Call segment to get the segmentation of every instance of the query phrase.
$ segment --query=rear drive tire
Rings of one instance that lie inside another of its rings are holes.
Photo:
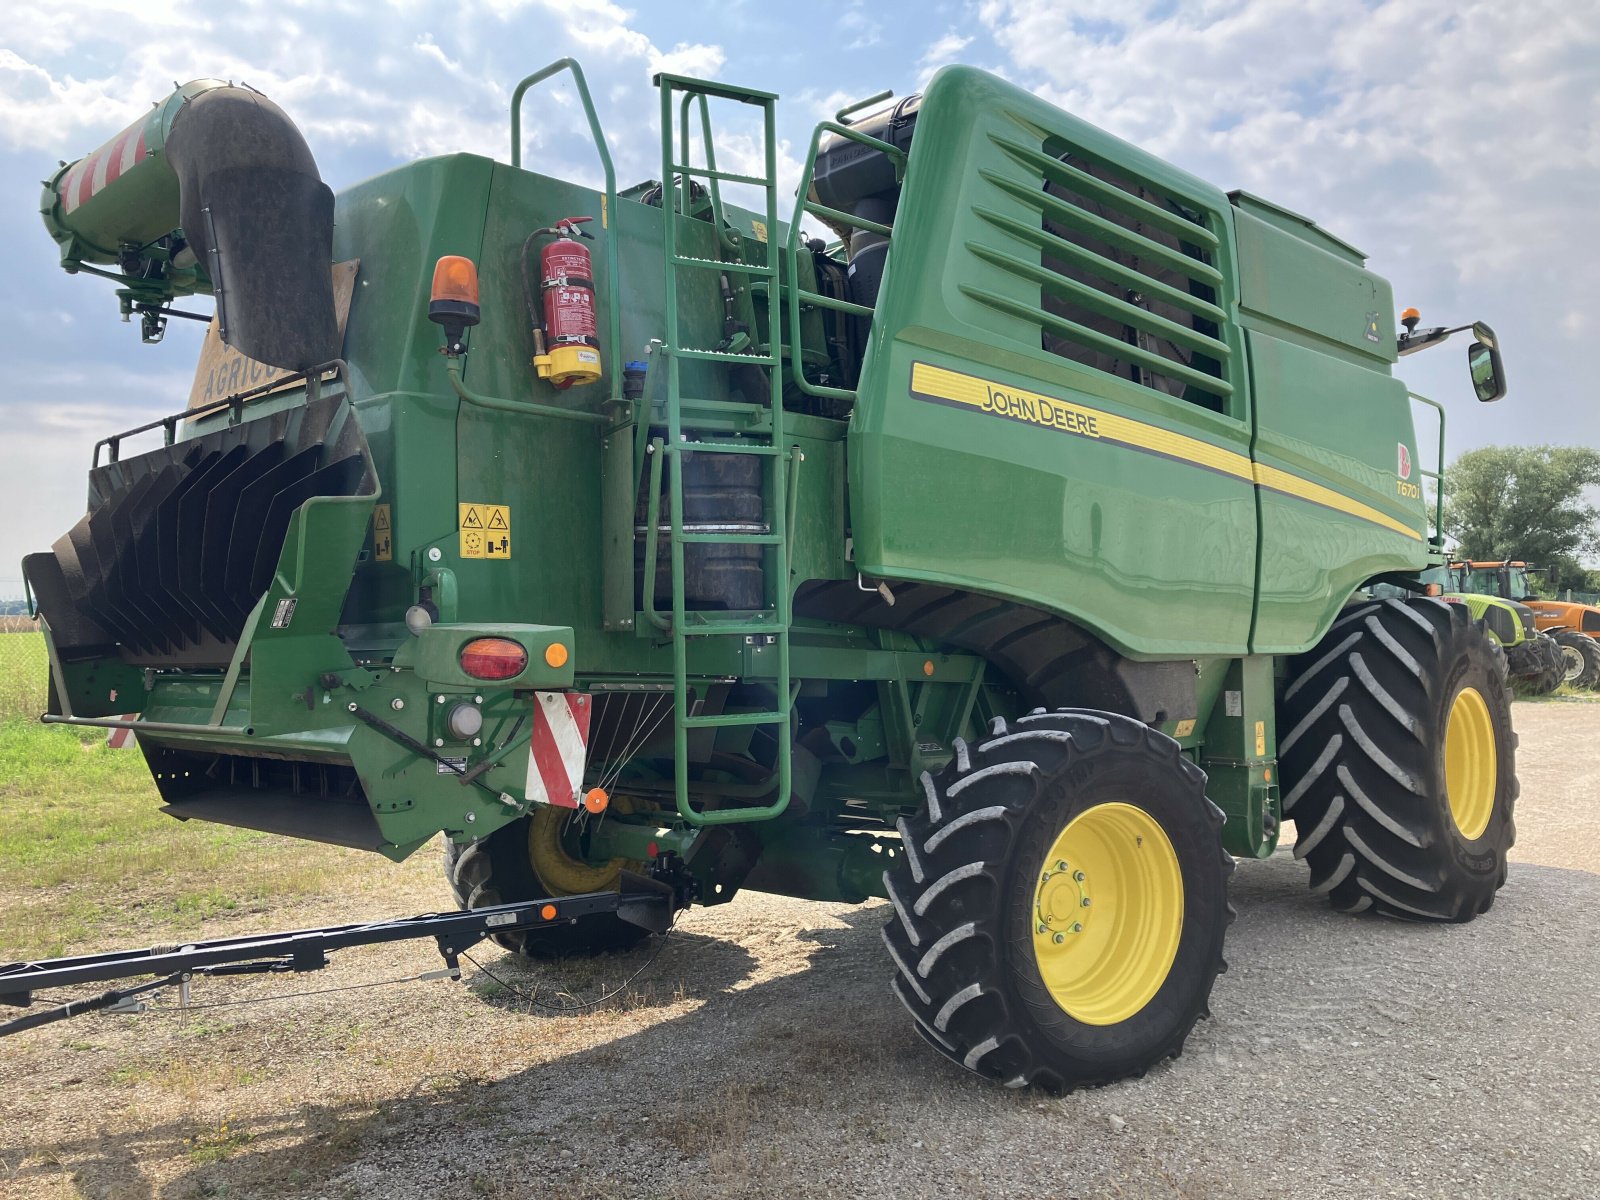
[[[1536,673],[1525,682],[1524,689],[1531,695],[1548,695],[1561,685],[1567,666],[1565,657],[1558,643],[1548,633],[1538,633],[1534,641],[1534,651],[1538,658],[1539,667]]]
[[[620,860],[597,867],[576,861],[560,847],[561,827],[568,818],[568,811],[539,805],[533,813],[510,823],[485,838],[461,844],[445,842],[444,870],[459,909],[468,910],[548,897],[618,889],[622,868],[639,870],[641,866]],[[513,952],[540,959],[594,955],[631,948],[650,936],[648,931],[613,914],[595,914],[568,925],[491,935],[496,943]],[[542,880],[534,861],[542,865],[549,880]]]
[[[1562,682],[1571,687],[1582,689],[1593,689],[1600,680],[1600,644],[1591,637],[1576,630],[1551,630],[1549,636],[1563,652],[1564,668]]]
[[[1509,697],[1488,639],[1461,608],[1430,599],[1370,601],[1348,607],[1316,649],[1292,661],[1278,726],[1285,732],[1279,748],[1284,814],[1297,824],[1296,856],[1309,864],[1313,891],[1327,895],[1334,907],[1348,911],[1373,910],[1401,918],[1464,922],[1489,909],[1506,876],[1506,855],[1514,840],[1513,807],[1517,792]]]
[[[1234,863],[1221,847],[1222,814],[1204,795],[1205,777],[1170,738],[1128,718],[1101,712],[1038,710],[1009,724],[1001,717],[975,746],[957,739],[955,759],[936,776],[923,773],[924,804],[915,817],[898,822],[904,848],[884,875],[893,913],[883,935],[897,969],[891,988],[913,1016],[919,1034],[940,1052],[976,1073],[1012,1087],[1031,1085],[1057,1092],[1142,1074],[1161,1059],[1178,1056],[1222,969],[1223,936],[1232,915],[1225,888]]]

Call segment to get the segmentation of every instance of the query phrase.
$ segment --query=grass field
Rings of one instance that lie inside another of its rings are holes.
[[[0,618],[0,722],[20,717],[33,719],[47,706],[47,670],[44,640],[30,619],[6,616]]]
[[[47,704],[45,652],[39,633],[0,633],[0,958],[47,956],[98,948],[124,941],[192,934],[210,917],[265,912],[296,901],[366,887],[347,880],[375,878],[358,852],[207,823],[177,821],[164,814],[142,755],[135,749],[111,749],[102,730],[39,725],[37,717]]]
[[[0,904],[0,957],[37,957],[96,948],[119,941],[193,933],[209,918],[230,913],[264,912],[292,901],[340,891],[339,876],[357,852],[212,824],[177,821],[164,814],[142,756],[136,750],[108,748],[103,731],[41,726],[25,717],[0,720]]]

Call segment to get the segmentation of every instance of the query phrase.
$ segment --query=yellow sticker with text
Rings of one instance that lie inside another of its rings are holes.
[[[752,226],[755,237],[758,242],[765,243],[768,241],[768,227],[764,222],[752,220]]]
[[[465,559],[509,559],[511,555],[511,530],[509,506],[483,503],[459,503],[458,508],[458,522],[461,557]]]
[[[1174,737],[1179,738],[1187,737],[1193,734],[1196,724],[1196,719],[1186,719],[1178,722],[1174,732]]]
[[[373,523],[374,535],[374,560],[383,562],[392,561],[393,553],[391,526],[391,506],[387,503],[382,503],[375,506]]]
[[[1266,746],[1265,723],[1261,720],[1257,720],[1254,728],[1255,736],[1255,757],[1266,757]]]

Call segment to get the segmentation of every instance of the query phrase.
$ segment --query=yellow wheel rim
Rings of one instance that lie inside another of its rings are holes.
[[[1497,782],[1498,753],[1492,719],[1484,697],[1475,688],[1465,687],[1457,694],[1450,707],[1445,738],[1445,768],[1447,797],[1451,817],[1463,837],[1473,841],[1483,834],[1493,813]]]
[[[1130,804],[1115,802],[1095,805],[1071,820],[1056,838],[1041,868],[1032,916],[1034,950],[1041,977],[1052,998],[1069,1016],[1090,1025],[1112,1025],[1132,1017],[1148,1005],[1167,978],[1176,955],[1183,926],[1184,890],[1178,858],[1164,830],[1147,812]]]
[[[573,811],[538,804],[534,809],[528,831],[528,854],[535,874],[552,896],[571,895],[620,889],[621,872],[624,868],[639,869],[639,865],[621,858],[598,864],[590,864],[572,856],[562,840]],[[624,811],[625,796],[613,800],[612,811]]]

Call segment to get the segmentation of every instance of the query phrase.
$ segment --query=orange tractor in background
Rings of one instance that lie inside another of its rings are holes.
[[[1560,646],[1567,663],[1564,683],[1589,690],[1600,687],[1600,606],[1542,598],[1534,595],[1528,576],[1541,573],[1548,568],[1534,568],[1521,560],[1454,562],[1450,569],[1454,585],[1461,591],[1488,594],[1520,602],[1533,611],[1536,629],[1550,635]]]

